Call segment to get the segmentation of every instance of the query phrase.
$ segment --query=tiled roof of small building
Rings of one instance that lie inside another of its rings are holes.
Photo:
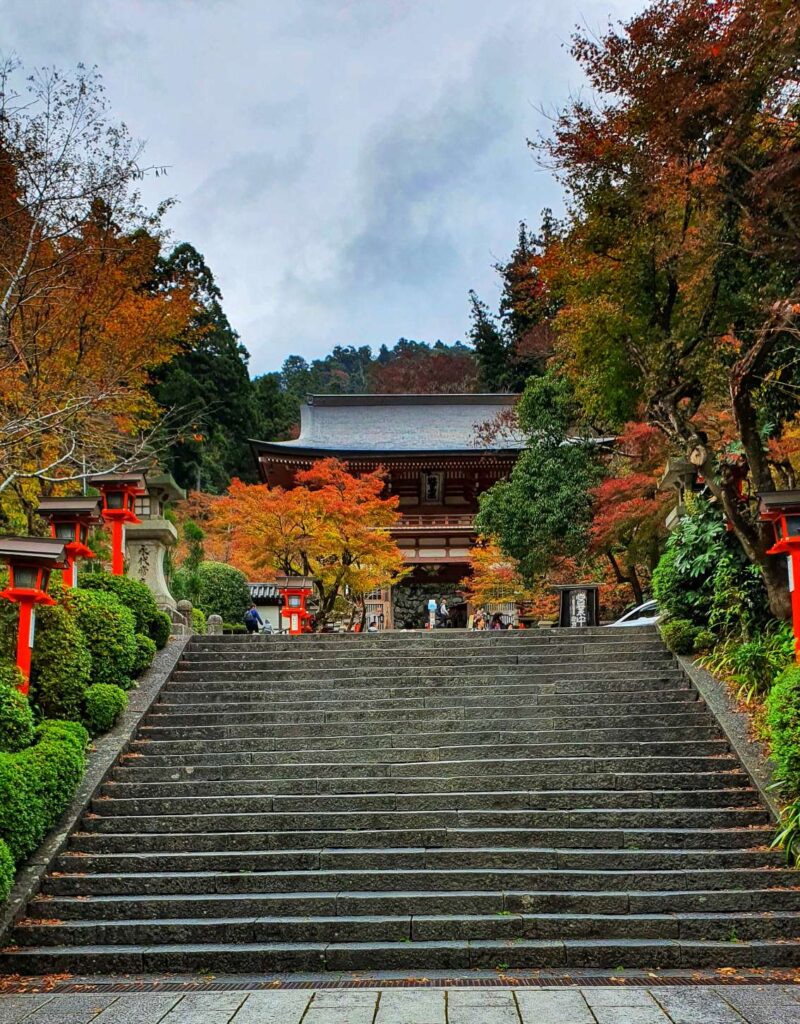
[[[301,432],[297,439],[280,442],[253,442],[259,448],[275,451],[287,450],[341,453],[346,452],[376,452],[479,451],[487,446],[477,439],[477,429],[517,403],[518,394],[404,395],[309,395],[301,410]],[[525,446],[522,436],[509,438],[505,431],[490,447],[496,450],[520,450]]]

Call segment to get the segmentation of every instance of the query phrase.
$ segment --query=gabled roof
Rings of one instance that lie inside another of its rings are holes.
[[[514,406],[520,396],[512,394],[395,394],[389,395],[309,395],[301,410],[301,430],[298,439],[280,442],[252,441],[255,451],[265,453],[308,454],[384,453],[418,454],[424,452],[479,453],[487,447],[477,439],[477,429]],[[518,451],[525,447],[523,437],[508,438],[504,436],[497,439],[490,447],[494,451]]]

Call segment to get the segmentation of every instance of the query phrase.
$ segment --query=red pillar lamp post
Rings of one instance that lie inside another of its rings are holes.
[[[100,490],[102,497],[102,508],[101,512],[103,520],[111,525],[112,543],[112,575],[122,576],[124,572],[125,524],[137,524],[141,522],[135,512],[135,498],[146,493],[145,476],[139,473],[99,475],[89,478],[88,482]]]
[[[760,503],[759,512],[762,520],[772,522],[775,535],[775,543],[766,553],[773,555],[786,555],[792,608],[793,629],[795,637],[795,659],[800,664],[800,490],[787,491],[768,492],[759,494]]]
[[[81,557],[94,559],[95,555],[87,545],[89,529],[100,522],[100,499],[88,497],[68,497],[66,498],[45,498],[40,501],[37,513],[50,523],[52,537],[63,542],[65,546],[67,568],[63,570],[63,583],[66,588],[77,586],[77,559]]]
[[[9,586],[0,593],[0,597],[18,603],[20,610],[17,643],[17,664],[23,676],[23,681],[19,688],[23,694],[27,694],[29,689],[31,657],[35,628],[35,606],[40,605],[52,605],[56,601],[46,592],[51,569],[63,569],[66,564],[65,542],[57,539],[45,539],[26,537],[1,537],[0,542],[0,559],[9,565]]]
[[[310,621],[313,615],[306,607],[306,602],[313,592],[314,582],[312,578],[287,576],[278,578],[276,582],[283,602],[281,610],[281,617],[286,619],[290,635],[296,635],[310,631]]]

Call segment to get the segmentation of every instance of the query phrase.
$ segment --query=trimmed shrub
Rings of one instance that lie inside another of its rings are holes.
[[[696,636],[698,631],[691,621],[683,619],[671,618],[660,623],[659,628],[665,644],[676,654],[688,654],[693,650]]]
[[[248,632],[244,623],[222,623],[222,630],[223,634],[242,634]]]
[[[134,676],[138,676],[149,668],[153,661],[157,650],[155,642],[150,637],[140,633],[135,633],[135,639],[137,650],[137,659],[134,668]]]
[[[37,609],[37,626],[32,658],[31,685],[31,698],[46,717],[75,719],[79,718],[92,670],[92,660],[83,634],[75,618],[63,604]]]
[[[11,753],[18,751],[30,746],[34,742],[35,730],[33,713],[27,697],[14,687],[6,686],[0,686],[0,751]]]
[[[8,846],[3,840],[0,840],[0,903],[6,900],[11,891],[14,883],[15,873],[15,863]]]
[[[217,614],[221,616],[224,622],[241,623],[246,609],[250,602],[250,592],[245,574],[229,565],[217,562],[203,562],[198,568],[199,586],[198,605],[206,615]]]
[[[150,635],[159,650],[164,648],[169,640],[172,630],[172,621],[170,615],[166,612],[160,610],[151,625]]]
[[[84,752],[89,737],[83,726],[76,722],[44,721],[36,731],[36,744],[17,753],[0,753],[0,838],[5,841],[15,862],[19,863],[35,849],[69,803],[83,775],[85,764]]]
[[[715,633],[708,629],[701,629],[695,634],[693,650],[697,653],[707,652],[715,645],[716,641]]]
[[[191,623],[193,631],[198,634],[204,635],[206,632],[207,623],[205,613],[199,608],[194,608],[193,606]]]
[[[119,716],[126,708],[128,701],[127,695],[124,690],[117,686],[110,684],[96,684],[88,688],[86,695],[84,718],[86,726],[93,736],[110,730],[116,722]]]
[[[0,686],[16,688],[21,685],[24,677],[14,662],[0,661]]]
[[[91,679],[93,683],[113,683],[127,688],[131,685],[138,654],[135,636],[135,617],[112,593],[79,589],[73,590],[65,599],[68,607],[84,635],[91,658]]]
[[[152,593],[144,583],[128,576],[116,576],[103,572],[81,577],[80,588],[111,593],[123,604],[134,613],[136,632],[145,635],[156,641],[163,628],[159,620],[160,612]]]
[[[784,670],[778,677],[766,698],[766,722],[769,730],[772,749],[772,757],[776,765],[775,778],[786,786],[787,791],[793,795],[800,793],[800,666],[793,666]]]

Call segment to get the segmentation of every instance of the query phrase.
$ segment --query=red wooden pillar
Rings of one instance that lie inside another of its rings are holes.
[[[795,660],[800,664],[800,490],[769,492],[759,494],[761,520],[772,522],[775,535],[775,544],[767,551],[768,555],[786,555],[792,611],[792,622],[795,639]]]
[[[90,478],[88,482],[100,489],[102,497],[102,517],[111,527],[112,551],[112,575],[124,575],[124,557],[125,525],[128,523],[137,524],[141,522],[134,510],[136,497],[146,493],[145,476],[139,473],[98,475]]]

